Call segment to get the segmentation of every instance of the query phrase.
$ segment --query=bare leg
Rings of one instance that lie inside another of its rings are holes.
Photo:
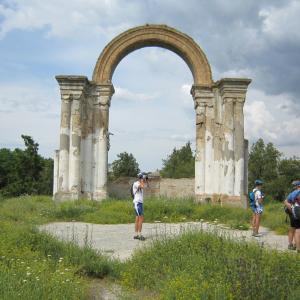
[[[293,243],[294,238],[295,234],[295,229],[294,227],[290,227],[289,229],[288,236],[288,241],[289,245],[292,245]]]
[[[135,223],[135,233],[137,234],[139,230],[139,216],[136,216]]]
[[[296,248],[299,253],[300,251],[300,228],[299,228],[295,230],[295,236]]]
[[[141,233],[142,229],[142,225],[144,220],[144,216],[139,216],[138,219],[139,217],[138,224],[138,232]]]
[[[256,214],[255,219],[256,217],[255,228],[256,233],[258,233],[260,224],[261,215],[260,214]]]
[[[251,222],[252,228],[253,233],[255,233],[255,229],[256,217],[254,216],[257,216],[253,213]]]

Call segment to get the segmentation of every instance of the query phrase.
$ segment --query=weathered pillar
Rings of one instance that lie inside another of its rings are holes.
[[[248,140],[245,139],[244,142],[244,188],[245,196],[248,192],[248,161],[249,159]],[[243,207],[248,207],[248,197],[246,197]]]
[[[61,113],[60,136],[60,147],[59,152],[58,175],[58,187],[57,192],[62,196],[69,191],[69,160],[70,126],[71,104],[72,99],[70,94],[65,94],[61,89]]]
[[[244,119],[243,108],[245,99],[241,98],[235,98],[234,107],[234,152],[235,170],[234,191],[234,195],[238,196],[245,194],[244,187],[244,163],[245,165],[244,156]]]
[[[225,168],[224,172],[225,178],[225,191],[228,195],[242,197],[245,193],[245,175],[244,130],[244,118],[243,109],[247,88],[251,80],[247,79],[236,79],[226,78],[219,81],[220,92],[223,100],[224,111],[223,109],[224,119],[225,153],[224,152],[225,160]]]
[[[59,150],[55,150],[54,157],[54,161],[53,178],[53,195],[55,195],[57,193],[58,189],[58,183],[59,171],[58,173],[59,167]]]
[[[101,200],[107,198],[107,182],[108,160],[108,135],[109,113],[109,109],[112,96],[114,92],[113,84],[107,84],[103,85],[96,85],[94,108],[93,144],[94,148],[93,154],[94,162],[94,169],[93,200]]]
[[[82,93],[80,94],[73,95],[73,99],[71,109],[71,124],[70,145],[70,149],[69,172],[70,170],[69,179],[69,190],[71,194],[71,199],[77,199],[80,197],[81,187],[81,180],[80,171],[81,154],[80,156],[81,150],[81,132],[82,128],[81,119],[81,109]]]
[[[58,187],[57,192],[54,198],[58,200],[71,199],[78,199],[80,195],[80,160],[81,162],[80,154],[81,132],[81,101],[88,82],[87,78],[84,76],[55,76],[60,86],[61,98],[62,98],[61,111],[60,148],[59,152],[58,175]]]
[[[195,195],[196,199],[202,202],[205,201],[206,196],[213,193],[213,142],[213,129],[214,107],[213,94],[210,88],[201,86],[193,85],[191,91],[194,101],[194,105],[196,112],[196,144],[195,167]]]

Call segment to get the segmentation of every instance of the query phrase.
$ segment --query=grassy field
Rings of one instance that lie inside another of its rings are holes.
[[[81,249],[73,244],[59,241],[46,234],[37,231],[37,225],[53,221],[68,221],[72,220],[99,223],[129,223],[133,221],[132,204],[130,200],[108,200],[101,203],[86,201],[79,201],[72,203],[55,204],[49,197],[37,196],[35,197],[22,197],[0,201],[0,299],[86,299],[91,278],[107,278],[118,282],[129,289],[136,288],[146,291],[145,295],[150,294],[150,299],[199,299],[200,294],[206,299],[251,299],[250,295],[258,299],[298,299],[292,297],[295,289],[299,295],[300,291],[292,286],[296,279],[299,283],[299,257],[265,250],[255,245],[236,243],[204,233],[188,233],[179,238],[157,242],[150,248],[136,253],[129,263],[120,263],[92,250],[88,245]],[[146,221],[179,222],[203,219],[228,224],[234,228],[244,229],[248,228],[251,213],[247,210],[237,208],[195,204],[192,200],[149,199],[145,203]],[[286,232],[285,216],[282,210],[282,204],[274,203],[267,205],[263,219],[263,225],[282,233]],[[283,297],[285,292],[290,297]],[[260,288],[265,291],[259,293]]]
[[[148,298],[167,299],[250,299],[300,299],[300,269],[299,256],[283,254],[275,251],[268,251],[255,244],[233,242],[224,237],[219,237],[203,232],[190,232],[170,240],[155,241],[151,247],[141,250],[126,264],[121,276],[124,285],[133,289],[143,289],[153,294]]]
[[[131,200],[107,200],[100,203],[92,201],[81,200],[74,202],[67,202],[59,204],[55,204],[49,197],[19,197],[2,203],[1,215],[7,219],[18,220],[22,220],[32,224],[40,224],[52,221],[70,221],[74,220],[102,224],[132,223],[134,220],[132,204]],[[237,208],[227,206],[213,205],[202,205],[195,203],[192,199],[174,200],[159,198],[154,198],[145,200],[145,222],[152,222],[156,221],[167,222],[178,222],[203,220],[210,221],[217,221],[228,225],[236,229],[248,229],[250,223],[251,213],[249,209]],[[286,234],[289,225],[285,221],[285,216],[282,203],[274,202],[270,202],[265,205],[265,211],[262,218],[262,225],[267,227],[275,231],[280,234]]]

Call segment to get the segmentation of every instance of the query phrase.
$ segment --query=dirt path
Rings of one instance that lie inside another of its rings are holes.
[[[40,228],[63,240],[73,241],[80,245],[89,244],[94,248],[114,257],[124,260],[130,258],[135,250],[148,244],[154,239],[165,236],[167,237],[177,235],[187,230],[203,230],[208,232],[212,232],[216,234],[224,234],[234,239],[243,239],[247,241],[255,241],[268,247],[280,250],[287,250],[287,237],[277,235],[273,232],[265,228],[261,228],[262,237],[257,238],[251,237],[251,231],[231,230],[225,226],[212,223],[202,222],[172,223],[145,223],[143,227],[143,234],[146,238],[145,242],[133,239],[133,234],[134,224],[128,224],[104,225],[78,222],[56,222],[40,226]]]

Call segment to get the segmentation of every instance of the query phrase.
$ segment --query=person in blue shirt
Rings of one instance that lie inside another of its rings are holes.
[[[300,181],[293,181],[292,184],[294,188],[294,190],[286,197],[288,198],[284,200],[285,207],[286,205],[288,216],[289,214],[290,222],[290,226],[288,234],[288,249],[292,250],[296,250],[296,231],[298,232],[299,231],[300,233],[300,220],[295,218],[292,211],[293,207],[295,204],[296,200],[296,196],[298,196],[300,192]]]
[[[262,203],[263,203],[264,195],[262,191],[263,181],[262,181],[258,179],[256,180],[255,181],[255,187],[253,191],[254,196],[253,203],[251,203],[250,207],[253,213],[252,218],[252,227],[253,233],[251,234],[255,237],[259,237],[262,235],[258,233],[260,225],[261,217],[261,216],[263,212],[263,208]]]

